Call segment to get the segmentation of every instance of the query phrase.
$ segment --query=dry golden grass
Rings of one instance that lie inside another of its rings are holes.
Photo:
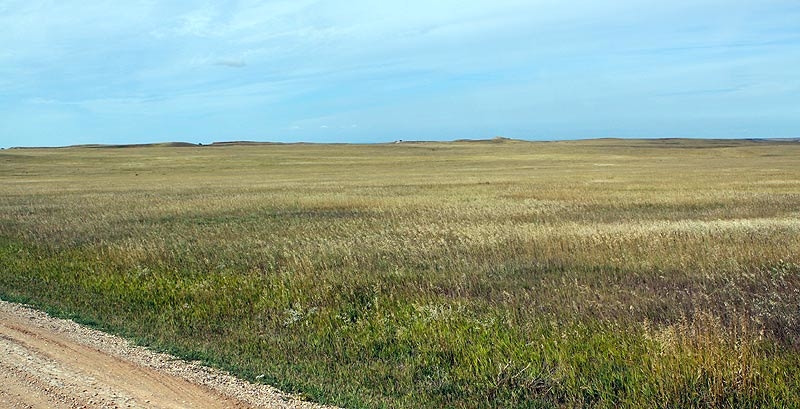
[[[245,377],[264,379],[323,401],[352,406],[642,406],[798,406],[800,359],[800,143],[672,140],[645,141],[598,140],[572,142],[412,143],[385,145],[295,145],[30,149],[0,151],[0,296],[26,300],[136,338],[142,342],[231,369]]]

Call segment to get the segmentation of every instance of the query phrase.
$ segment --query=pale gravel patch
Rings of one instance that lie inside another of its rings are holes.
[[[32,326],[55,332],[74,342],[89,346],[114,357],[165,373],[205,387],[258,408],[290,408],[294,409],[329,408],[334,407],[303,401],[300,397],[283,392],[272,386],[252,383],[235,377],[225,371],[205,366],[197,362],[189,362],[165,353],[154,352],[144,347],[133,344],[126,339],[89,328],[69,320],[54,318],[43,312],[24,305],[0,300],[0,311],[22,318]]]

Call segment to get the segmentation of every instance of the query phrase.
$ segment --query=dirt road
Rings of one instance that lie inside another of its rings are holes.
[[[235,378],[225,373],[131,345],[123,339],[83,327],[71,321],[52,318],[41,312],[16,304],[0,301],[0,408],[247,408],[254,407],[277,408],[321,408],[321,406],[301,401],[268,386],[251,384]]]

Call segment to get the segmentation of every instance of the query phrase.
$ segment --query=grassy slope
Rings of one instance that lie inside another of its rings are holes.
[[[29,149],[0,151],[0,296],[24,300],[163,348],[308,395],[312,399],[355,407],[618,406],[798,406],[800,385],[800,258],[800,144],[677,140],[643,141],[598,140],[577,142],[419,143],[368,146],[314,145]]]

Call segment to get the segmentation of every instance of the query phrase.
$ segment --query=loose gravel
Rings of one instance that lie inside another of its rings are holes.
[[[72,321],[55,318],[27,306],[0,300],[0,406],[16,408],[119,408],[130,407],[153,408],[167,407],[276,408],[324,408],[325,406],[305,401],[267,385],[255,384],[237,378],[224,371],[204,366],[196,362],[188,362],[167,354],[154,352],[143,347],[134,345],[125,339],[82,326]]]

